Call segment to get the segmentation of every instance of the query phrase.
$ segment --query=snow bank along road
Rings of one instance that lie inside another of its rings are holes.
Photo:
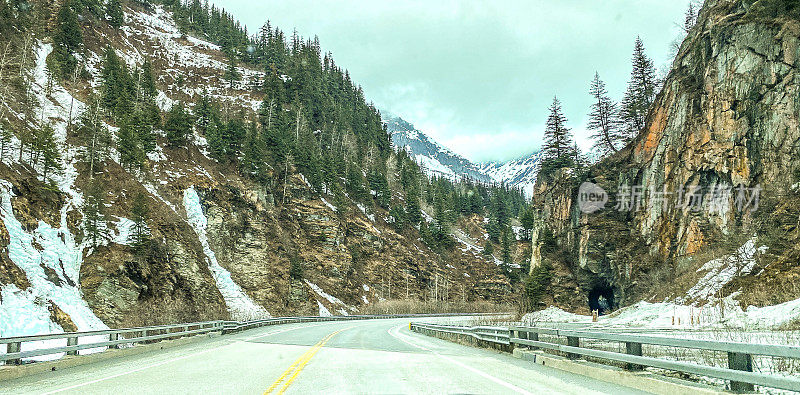
[[[556,393],[580,394],[605,393],[621,394],[638,392],[521,360],[499,352],[460,345],[408,331],[409,319],[375,320],[293,324],[258,328],[234,334],[199,339],[186,345],[117,358],[30,376],[0,383],[0,393],[71,393],[75,394],[178,393],[233,393],[237,394],[290,393],[302,394],[313,393],[517,393],[525,394]],[[457,319],[429,319],[425,322],[452,321]]]

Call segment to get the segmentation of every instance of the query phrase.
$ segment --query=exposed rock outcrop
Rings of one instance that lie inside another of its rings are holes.
[[[800,21],[781,15],[764,13],[758,2],[735,0],[707,0],[697,22],[681,46],[665,84],[650,111],[646,127],[626,149],[590,168],[584,178],[559,173],[538,182],[535,200],[538,211],[537,237],[534,243],[534,266],[545,259],[570,268],[585,299],[570,301],[566,307],[585,307],[590,294],[604,288],[612,293],[615,305],[625,305],[640,300],[682,296],[697,281],[698,270],[705,261],[735,250],[755,235],[758,245],[769,247],[751,271],[740,271],[721,293],[726,295],[741,289],[740,302],[757,304],[776,303],[800,297],[800,289],[766,280],[765,289],[781,289],[777,292],[764,292],[749,284],[771,277],[791,276],[799,270],[796,263],[797,217],[797,189],[800,147]],[[585,180],[606,189],[611,198],[604,210],[589,214],[580,211],[578,188]],[[637,200],[635,186],[642,187],[640,206],[618,211],[626,196]],[[553,233],[557,252],[540,253],[547,234]]]

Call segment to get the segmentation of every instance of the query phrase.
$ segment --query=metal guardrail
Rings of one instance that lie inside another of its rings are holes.
[[[461,335],[469,336],[479,340],[497,344],[510,345],[510,333],[509,328],[505,327],[478,326],[472,327],[419,323],[411,323],[409,328],[413,331],[422,332],[434,332]]]
[[[731,390],[739,392],[754,391],[754,385],[785,390],[800,391],[800,378],[753,372],[752,355],[800,359],[800,347],[796,346],[688,339],[631,334],[616,332],[594,331],[567,329],[514,326],[508,327],[464,327],[458,326],[411,323],[410,329],[420,332],[433,332],[466,335],[497,343],[562,352],[573,359],[583,356],[625,363],[628,370],[641,370],[645,367],[651,367],[710,377],[729,381]],[[646,356],[642,356],[642,345],[650,345],[723,352],[727,353],[728,367],[718,367]],[[581,339],[607,341],[625,344],[626,353],[592,349],[581,345]],[[475,333],[485,333],[488,328],[492,328],[498,335],[504,328],[507,332],[507,341],[498,336],[495,340],[478,337]],[[539,340],[540,334],[565,339],[565,343]]]
[[[78,355],[78,351],[82,350],[107,347],[114,349],[129,345],[160,340],[213,332],[230,333],[264,326],[294,323],[356,320],[398,318],[453,316],[492,315],[494,313],[462,313],[458,314],[416,314],[394,315],[363,315],[322,317],[318,316],[300,317],[287,317],[271,318],[247,321],[211,321],[143,327],[49,334],[0,338],[0,345],[6,344],[6,354],[0,354],[0,361],[9,364],[21,364],[23,358],[66,353],[66,355]],[[23,351],[23,343],[66,339],[66,346],[41,348]]]
[[[224,321],[208,321],[202,322],[144,327],[49,334],[0,338],[0,344],[6,344],[6,354],[0,354],[0,361],[4,361],[8,364],[21,364],[23,358],[65,353],[69,355],[78,355],[79,350],[105,347],[112,348],[118,348],[122,345],[131,345],[165,339],[212,332],[218,332],[224,330]],[[60,339],[66,339],[66,346],[44,348],[22,351],[22,345],[25,343]],[[90,340],[86,343],[80,344],[81,338]],[[98,336],[108,338],[97,341]]]

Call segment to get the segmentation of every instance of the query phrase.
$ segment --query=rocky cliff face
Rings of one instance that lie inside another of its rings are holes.
[[[796,262],[798,162],[800,131],[800,22],[784,13],[763,11],[782,1],[707,0],[698,21],[682,45],[663,88],[650,111],[646,127],[629,147],[591,168],[586,176],[578,178],[562,172],[537,183],[535,201],[539,212],[532,267],[547,260],[572,272],[583,298],[569,302],[566,307],[583,308],[599,295],[607,295],[618,306],[644,299],[662,300],[666,297],[698,303],[737,292],[742,303],[773,304],[800,297],[800,289],[786,281],[799,276]],[[760,252],[742,257],[717,282],[697,291],[698,278],[714,269],[702,264],[727,254],[735,254],[752,238]],[[591,182],[607,190],[610,200],[602,210],[589,214],[581,211],[582,182]],[[555,247],[542,251],[552,233]]]

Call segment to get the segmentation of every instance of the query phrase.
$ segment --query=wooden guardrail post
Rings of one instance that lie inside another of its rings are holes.
[[[10,342],[12,343],[7,343],[6,352],[9,353],[16,353],[21,352],[21,342]],[[21,363],[21,359],[11,359],[6,362],[7,364],[20,365]]]
[[[630,355],[638,356],[642,356],[642,344],[633,342],[626,342],[626,353]],[[630,370],[635,371],[643,370],[645,368],[641,365],[628,363],[626,365],[626,369]]]
[[[75,346],[78,344],[78,340],[77,336],[72,336],[74,337],[68,337],[67,340],[67,346]],[[78,355],[78,351],[76,350],[71,350],[66,352],[67,355],[71,355],[73,356]]]
[[[572,336],[567,336],[567,346],[579,348],[577,347],[580,347],[580,338]],[[579,354],[571,353],[567,353],[567,357],[570,359],[577,359],[579,358]]]
[[[752,362],[752,356],[749,354],[734,352],[728,352],[728,365],[729,369],[752,372],[753,371]],[[731,381],[730,384],[730,390],[736,392],[753,392],[755,388],[753,384],[743,382]]]

